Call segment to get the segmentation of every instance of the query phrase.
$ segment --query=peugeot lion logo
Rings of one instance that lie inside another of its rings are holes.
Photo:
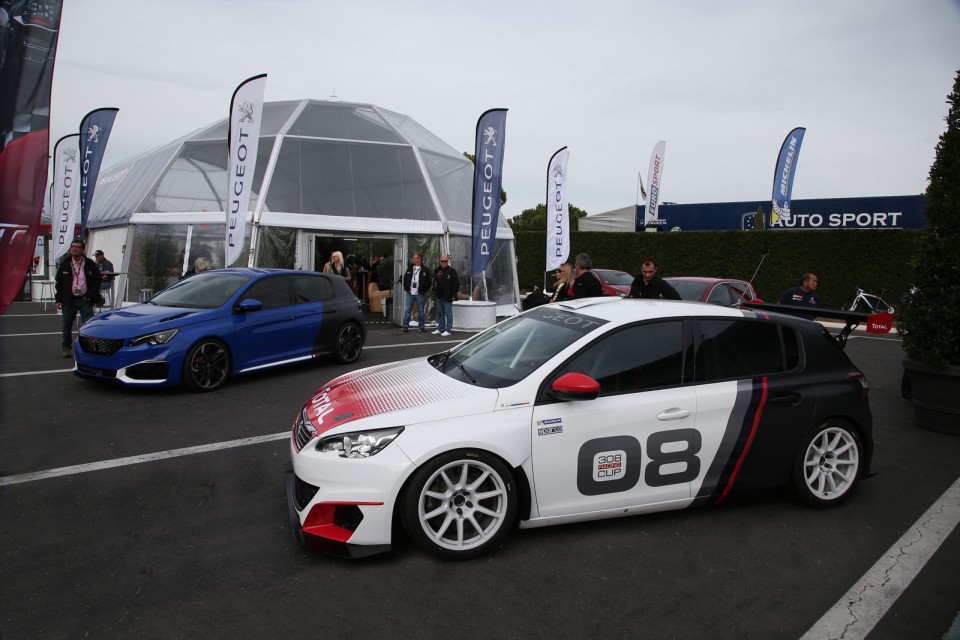
[[[88,128],[87,138],[87,142],[99,142],[99,135],[101,131],[101,127],[98,125],[93,125]]]
[[[63,158],[65,162],[76,163],[77,161],[77,150],[71,148],[69,149],[65,149],[63,153]]]
[[[238,108],[238,112],[241,116],[238,122],[248,122],[252,123],[254,120],[253,118],[254,106],[250,101],[245,101],[240,104]]]
[[[562,167],[559,163],[554,165],[552,172],[553,178],[563,177],[563,172]]]
[[[488,144],[496,147],[496,142],[495,138],[497,131],[492,127],[488,127],[482,132],[485,137],[484,144]]]

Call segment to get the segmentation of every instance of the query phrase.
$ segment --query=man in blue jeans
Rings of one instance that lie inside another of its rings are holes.
[[[403,288],[407,295],[405,299],[405,310],[402,325],[403,332],[407,332],[412,313],[412,305],[415,300],[418,306],[418,323],[420,332],[425,332],[426,294],[431,286],[431,276],[428,268],[422,265],[422,258],[420,252],[414,252],[411,257],[411,262],[403,276]]]
[[[82,325],[92,317],[95,305],[100,298],[101,277],[96,263],[84,255],[85,243],[78,238],[71,242],[68,255],[58,264],[55,276],[55,297],[57,310],[62,312],[62,355],[66,358],[72,357],[72,325],[77,314],[79,313]]]
[[[443,254],[440,258],[440,265],[434,273],[434,288],[437,304],[437,316],[438,328],[431,333],[445,337],[451,336],[453,321],[453,303],[457,298],[459,287],[459,279],[456,270],[449,265],[449,257]]]

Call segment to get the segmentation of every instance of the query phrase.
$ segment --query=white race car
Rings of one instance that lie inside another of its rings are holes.
[[[331,381],[306,402],[294,421],[287,477],[288,510],[296,539],[309,546],[355,558],[390,549],[397,522],[424,549],[443,558],[470,559],[501,545],[509,530],[683,508],[722,500],[732,491],[753,487],[793,486],[806,504],[828,507],[844,499],[869,469],[873,445],[867,381],[833,337],[818,323],[789,316],[689,302],[634,300],[604,297],[541,306],[504,321],[441,354],[357,370]]]

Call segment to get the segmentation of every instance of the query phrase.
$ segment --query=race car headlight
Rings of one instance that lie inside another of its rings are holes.
[[[170,341],[175,336],[179,329],[170,329],[163,331],[149,334],[135,338],[130,341],[130,346],[135,346],[141,344],[146,344],[155,345],[164,344]]]
[[[398,427],[355,432],[322,438],[317,443],[316,448],[318,452],[336,452],[343,458],[365,458],[375,455],[393,441],[403,431],[405,427]]]

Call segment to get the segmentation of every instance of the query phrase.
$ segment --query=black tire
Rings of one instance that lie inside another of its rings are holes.
[[[827,508],[835,506],[847,498],[859,481],[862,471],[863,449],[859,433],[848,423],[841,420],[831,420],[812,430],[802,442],[795,459],[794,474],[794,487],[801,501],[810,506],[818,508]]]
[[[496,456],[482,450],[454,450],[437,456],[423,465],[413,474],[402,497],[401,517],[405,531],[415,543],[429,553],[442,559],[463,560],[475,558],[500,546],[513,527],[516,518],[517,506],[515,483],[511,469]]]
[[[333,354],[336,361],[340,363],[347,364],[355,362],[359,357],[362,351],[364,341],[363,334],[361,327],[353,322],[347,322],[340,327],[337,331],[333,346]]]
[[[222,386],[229,376],[232,366],[230,353],[225,344],[218,340],[209,338],[196,343],[188,352],[183,367],[183,383],[185,387],[193,391],[204,392],[214,391]]]

